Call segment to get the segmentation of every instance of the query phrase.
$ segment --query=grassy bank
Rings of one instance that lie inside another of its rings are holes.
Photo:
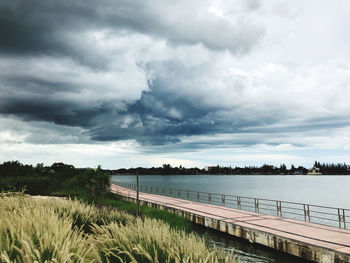
[[[192,230],[192,223],[182,217],[166,211],[146,206],[140,205],[140,213],[141,217],[145,217],[162,221],[168,224],[172,228],[183,230],[189,232]],[[108,206],[116,208],[119,210],[126,212],[132,215],[136,215],[137,208],[136,203],[124,201],[118,196],[114,194],[110,193],[106,193],[102,198],[94,201],[96,204]]]
[[[160,220],[147,218],[141,219],[109,207],[88,205],[77,201],[53,198],[36,198],[17,195],[13,196],[1,195],[0,201],[0,262],[53,262],[169,262],[236,262],[235,257],[217,248],[209,248],[204,240],[195,234],[173,228]]]
[[[57,196],[75,198],[85,203],[93,205],[104,206],[116,208],[119,210],[135,216],[137,207],[135,203],[123,201],[120,197],[112,193],[107,192],[102,194],[99,198],[92,198],[83,191],[73,185],[69,187],[66,183],[63,189],[50,193],[51,196]],[[170,227],[187,231],[191,231],[192,227],[191,223],[185,219],[179,216],[166,211],[140,205],[140,211],[141,217],[146,217],[148,218],[160,220],[170,225]]]
[[[35,167],[28,165],[24,165],[16,161],[12,162],[6,162],[0,166],[0,191],[24,191],[29,194],[34,195],[45,195],[67,197],[76,198],[86,203],[90,204],[112,206],[132,214],[136,215],[136,205],[118,200],[115,195],[110,194],[108,191],[110,183],[110,176],[104,172],[100,166],[95,169],[86,168],[82,169],[78,169],[73,166],[60,163],[56,163],[49,167],[45,167],[39,164]],[[141,212],[142,216],[161,220],[167,222],[172,227],[179,229],[184,229],[189,231],[191,228],[191,224],[182,218],[172,214],[147,207],[141,207]]]

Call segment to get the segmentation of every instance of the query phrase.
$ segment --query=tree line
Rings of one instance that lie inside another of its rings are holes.
[[[22,164],[17,161],[9,161],[0,165],[0,191],[24,191],[29,194],[38,195],[45,195],[50,194],[66,196],[68,195],[79,196],[83,195],[88,198],[97,198],[107,191],[110,185],[111,175],[99,166],[95,169],[87,168],[76,168],[72,165],[61,163],[55,163],[50,166],[44,166],[41,162],[35,166]]]
[[[127,169],[125,168],[113,170],[107,170],[108,173],[112,174],[126,175],[130,174],[151,175],[197,175],[204,174],[213,175],[217,174],[224,175],[306,175],[310,170],[302,166],[296,166],[292,164],[289,168],[284,164],[276,166],[265,164],[261,166],[230,167],[232,166],[225,167],[217,165],[204,168],[186,168],[180,165],[179,167],[173,167],[169,164],[164,164],[160,167],[145,168],[143,167],[131,168]],[[321,173],[325,175],[350,175],[350,166],[345,163],[332,164],[328,163],[321,163],[315,160],[314,167],[319,168]]]

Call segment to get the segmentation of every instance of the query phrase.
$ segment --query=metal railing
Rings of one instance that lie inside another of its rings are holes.
[[[216,205],[257,213],[277,216],[280,217],[293,219],[346,229],[349,229],[350,217],[350,209],[330,207],[326,206],[315,205],[284,201],[268,199],[247,197],[223,194],[203,192],[190,190],[168,188],[151,185],[140,185],[139,188],[140,192],[151,193],[165,196],[174,197],[181,199],[198,202]],[[136,184],[122,183],[117,183],[119,186],[136,191]]]

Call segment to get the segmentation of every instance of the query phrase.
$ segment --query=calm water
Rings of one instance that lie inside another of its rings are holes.
[[[177,176],[155,176],[139,176],[140,184],[149,186],[189,190],[196,191],[261,198],[304,203],[336,207],[350,208],[350,176],[262,176],[237,176],[215,175],[203,175],[195,176],[191,175]],[[252,262],[256,263],[261,262],[267,263],[278,262],[292,263],[301,262],[300,259],[276,252],[269,249],[251,244],[240,239],[236,239],[226,235],[200,227],[196,230],[206,236],[218,245],[224,247],[230,251],[233,247],[240,256],[241,262]],[[126,183],[135,184],[136,180],[135,176],[113,176],[112,181],[118,183]]]
[[[152,186],[167,187],[172,188],[233,195],[262,198],[296,202],[345,208],[350,208],[350,176],[256,176],[237,176],[215,175],[205,175],[195,176],[191,175],[177,176],[155,176],[139,176],[140,184],[144,184]],[[113,176],[112,181],[122,183],[135,183],[135,176]]]

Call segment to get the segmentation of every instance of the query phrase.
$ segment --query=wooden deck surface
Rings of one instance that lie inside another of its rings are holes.
[[[258,230],[292,240],[328,249],[345,254],[350,254],[350,230],[347,230],[310,223],[296,220],[244,211],[230,208],[185,200],[164,196],[140,192],[139,196],[140,200],[173,208],[201,216],[203,216],[222,221],[232,223],[239,226]],[[114,185],[111,185],[111,191],[120,195],[136,198],[136,192],[131,190]]]

